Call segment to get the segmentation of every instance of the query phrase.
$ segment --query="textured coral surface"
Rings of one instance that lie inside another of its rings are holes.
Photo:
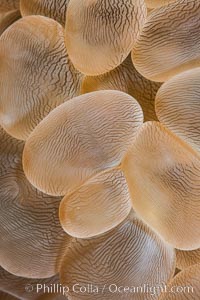
[[[166,300],[200,300],[200,295],[200,51],[200,0],[0,0],[0,300]]]

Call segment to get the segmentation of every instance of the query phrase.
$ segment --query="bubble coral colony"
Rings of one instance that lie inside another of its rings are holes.
[[[104,300],[200,300],[200,51],[200,0],[0,0],[0,299],[45,300],[91,300],[95,299]]]

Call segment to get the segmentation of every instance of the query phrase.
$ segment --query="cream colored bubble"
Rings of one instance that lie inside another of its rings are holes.
[[[107,0],[70,0],[67,11],[65,35],[66,39],[66,44],[69,55],[72,62],[77,69],[83,73],[89,75],[99,75],[107,72],[118,66],[128,55],[132,49],[134,44],[138,37],[146,18],[147,12],[144,0],[128,0],[124,1],[120,0],[114,0],[110,2]]]
[[[200,0],[183,0],[181,1],[177,1],[166,6],[154,10],[149,16],[136,43],[132,52],[132,60],[137,70],[145,77],[151,80],[164,82],[179,73],[196,67],[200,67],[200,57],[199,53],[200,41],[200,34],[199,30],[200,22]]]
[[[58,216],[58,212],[60,201],[60,197],[51,197],[38,191],[29,183],[24,174],[22,167],[22,152],[24,147],[24,143],[13,138],[0,128],[0,160],[1,164],[0,171],[0,237],[0,265],[8,271],[18,276],[33,278],[46,278],[58,273],[60,262],[67,247],[71,239],[62,229]]]
[[[37,124],[54,108],[60,104],[68,100],[79,93],[79,87],[81,75],[76,71],[69,60],[64,41],[64,34],[62,26],[52,19],[40,16],[28,16],[17,21],[4,32],[0,38],[0,55],[1,59],[0,72],[0,125],[12,136],[19,139],[26,140],[29,135]]]
[[[122,168],[125,173],[131,194],[133,207],[140,217],[146,223],[169,243],[176,248],[184,250],[192,250],[200,247],[200,215],[199,211],[200,205],[200,155],[189,146],[177,137],[158,122],[148,122],[143,125],[125,159],[122,164]]]
[[[35,129],[27,140],[24,150],[23,159],[23,165],[25,173],[30,182],[39,189],[51,195],[64,195],[73,191],[99,172],[118,166],[134,139],[137,131],[143,122],[143,116],[141,108],[134,98],[120,91],[98,91],[77,97],[61,105],[51,112]]]
[[[117,169],[114,169],[109,171],[103,172],[89,180],[70,195],[64,197],[60,205],[60,221],[63,228],[67,233],[75,237],[82,238],[89,238],[105,232],[115,227],[127,217],[131,209],[131,201],[126,180],[121,170]]]
[[[20,0],[20,10],[22,14],[22,16],[33,15],[41,15],[54,19],[58,22],[64,26],[65,24],[67,7],[69,2],[69,0],[30,0]]]
[[[189,143],[192,147],[198,151],[200,151],[200,88],[199,84],[200,78],[200,68],[195,68],[182,73],[172,78],[161,86],[156,96],[155,106],[157,115],[159,120],[167,127],[182,139]]]
[[[66,253],[60,272],[61,284],[69,286],[70,290],[68,295],[70,299],[75,300],[85,299],[89,300],[98,299],[112,300],[121,299],[134,299],[136,294],[138,300],[159,299],[160,290],[156,290],[154,297],[145,290],[134,294],[134,287],[139,287],[144,286],[144,283],[148,283],[149,287],[153,287],[168,281],[173,275],[175,268],[175,261],[174,250],[154,233],[150,228],[140,221],[134,213],[131,213],[129,217],[121,224],[107,233],[95,238],[89,239],[75,239]],[[94,293],[87,289],[88,283],[98,287],[98,292]],[[87,288],[85,293],[78,292],[80,288],[77,283]],[[123,292],[123,287],[130,287],[130,291]],[[116,290],[116,286],[121,287],[120,291],[112,292]],[[73,291],[74,286],[75,292]]]

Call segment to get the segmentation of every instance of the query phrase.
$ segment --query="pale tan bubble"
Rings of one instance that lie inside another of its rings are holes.
[[[151,80],[163,82],[169,79],[173,76],[184,71],[197,67],[200,67],[200,56],[199,52],[200,42],[200,33],[199,29],[200,23],[200,0],[182,0],[180,1],[176,1],[166,6],[156,9],[150,14],[136,43],[134,46],[132,53],[132,60],[137,70],[145,77]]]
[[[52,19],[40,16],[28,16],[17,21],[4,32],[0,38],[0,57],[1,61],[0,70],[0,125],[11,135],[19,139],[25,140],[37,124],[54,108],[60,104],[68,100],[79,93],[80,75],[74,68],[69,60],[64,43],[64,34],[62,26]]]
[[[192,250],[200,247],[200,209],[200,157],[199,153],[194,151],[190,146],[182,141],[158,122],[146,122],[139,132],[131,148],[122,164],[122,168],[125,173],[131,194],[133,207],[140,217],[146,223],[168,242],[178,249],[187,250]]]
[[[22,152],[24,147],[24,143],[13,138],[0,128],[0,160],[1,164],[0,169],[0,237],[0,265],[8,271],[16,275],[31,278],[43,278],[51,276],[58,273],[61,259],[71,239],[62,229],[59,221],[58,214],[59,205],[61,199],[57,197],[51,197],[42,193],[37,190],[29,183],[24,174],[22,167]]]
[[[125,0],[127,1],[117,0],[110,1],[106,0],[70,0],[67,11],[65,36],[66,38],[66,45],[71,61],[78,70],[87,75],[99,75],[107,72],[118,66],[128,55],[132,49],[134,44],[138,37],[146,18],[147,12],[144,0]]]
[[[168,81],[162,85],[162,86],[158,91],[155,102],[156,106],[156,113],[159,120],[161,122],[172,131],[182,139],[189,143],[194,148],[200,152],[200,84],[199,86],[200,78],[200,68],[195,68],[182,73],[172,78]]]
[[[128,215],[131,209],[131,203],[128,186],[127,185],[126,180],[121,170],[117,169],[112,170],[101,173],[89,180],[72,194],[63,198],[60,207],[60,221],[63,228],[67,233],[75,237],[82,238],[87,238],[101,234],[113,228],[123,221]]]
[[[175,268],[175,261],[174,250],[154,233],[141,221],[137,217],[133,212],[129,217],[121,224],[111,231],[98,237],[89,239],[74,239],[70,246],[63,261],[60,274],[61,284],[70,286],[69,298],[75,300],[85,299],[90,300],[97,299],[101,300],[132,299],[145,300],[158,299],[160,291],[157,289],[154,296],[144,291],[142,292],[140,288],[134,293],[134,287],[141,287],[145,283],[153,287],[168,281],[173,275]],[[114,283],[118,287],[130,287],[129,292],[112,292]],[[73,290],[73,285],[78,284],[86,287],[86,293],[77,293],[79,287],[75,286],[75,293]],[[87,289],[88,284],[98,287],[98,292],[94,293]]]
[[[69,0],[21,0],[20,3],[20,10],[22,14],[22,16],[33,15],[42,15],[51,18],[55,20],[64,26],[65,25],[66,17],[67,5],[68,7]]]
[[[143,116],[141,108],[135,99],[127,94],[119,91],[98,91],[91,93],[82,95],[71,100],[61,105],[54,110],[37,126],[28,139],[25,145],[23,159],[23,164],[25,173],[30,182],[39,189],[51,195],[64,195],[73,191],[94,175],[104,170],[118,166],[134,139],[138,129],[143,124]]]

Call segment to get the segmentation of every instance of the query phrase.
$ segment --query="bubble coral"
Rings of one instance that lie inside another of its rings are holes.
[[[40,16],[28,16],[17,21],[4,32],[0,38],[0,56],[1,60],[0,71],[0,125],[10,134],[14,137],[20,139],[25,140],[37,124],[54,108],[77,94],[79,89],[79,80],[81,75],[75,71],[68,58],[64,42],[64,35],[62,26],[52,19]]]
[[[23,155],[23,167],[26,175],[32,184],[44,192],[55,196],[68,194],[92,177],[102,171],[116,167],[119,165],[123,157],[134,140],[137,130],[142,124],[143,120],[143,116],[141,108],[134,98],[120,91],[98,91],[74,98],[53,110],[35,129],[31,134],[26,142]]]
[[[128,214],[130,210],[128,191],[124,186],[126,181],[122,174],[114,169],[118,166],[134,139],[137,130],[143,121],[143,117],[141,109],[139,105],[131,96],[119,91],[99,91],[80,96],[60,106],[47,116],[35,129],[29,137],[24,148],[23,161],[24,170],[27,177],[33,185],[46,193],[53,195],[67,195],[61,205],[67,209],[67,215],[60,212],[61,222],[65,230],[77,237],[89,237],[93,233],[99,234],[119,224]],[[99,215],[98,223],[96,220],[96,226],[92,228],[95,222],[94,215],[99,209],[102,213],[107,211],[103,218]],[[83,189],[87,198],[77,200],[77,195],[81,195]],[[77,211],[77,202],[84,202],[82,203]],[[78,233],[74,227],[82,228]],[[100,173],[110,169],[110,173]],[[87,210],[86,200],[91,210]],[[38,161],[41,168],[38,173]],[[93,177],[98,174],[101,174],[94,179]],[[72,219],[75,222],[71,225]],[[64,221],[65,216],[68,221]],[[85,220],[83,227],[83,217]],[[121,187],[125,190],[120,191]],[[113,201],[109,198],[114,197]],[[97,203],[93,206],[95,200]],[[76,194],[69,195],[74,192]]]
[[[200,192],[200,154],[194,150],[162,125],[157,122],[147,122],[142,127],[126,157],[122,164],[122,168],[124,171],[129,185],[133,207],[141,218],[146,223],[152,228],[168,242],[177,248],[185,250],[192,250],[200,247],[200,216],[199,212],[200,204],[199,200]]]
[[[200,40],[200,33],[199,29],[200,23],[200,0],[180,0],[163,7],[154,10],[147,19],[140,35],[134,46],[132,53],[133,62],[137,70],[145,77],[151,80],[163,82],[169,79],[173,76],[184,71],[200,66],[200,58],[199,54]]]
[[[200,151],[200,89],[199,85],[200,77],[200,68],[195,68],[179,74],[179,75],[173,77],[168,81],[162,85],[158,92],[156,96],[155,105],[156,113],[160,122],[182,139],[189,143],[192,147],[198,151]]]
[[[64,26],[65,25],[66,17],[67,5],[68,7],[69,0],[27,0],[20,0],[20,10],[22,14],[22,16],[35,15],[42,15],[53,19],[60,23],[60,24]]]
[[[147,12],[144,0],[114,0],[110,1],[106,0],[70,0],[67,11],[65,31],[66,44],[70,58],[76,69],[87,75],[99,75],[107,72],[118,66],[127,57],[139,35],[145,20]]]
[[[114,213],[108,211],[117,213],[118,222],[123,220],[128,212],[129,197],[120,195],[120,189],[129,189],[131,195],[133,208],[142,219],[146,223],[174,247],[185,250],[197,249],[200,245],[199,236],[200,220],[198,199],[200,194],[199,186],[200,170],[200,155],[171,132],[157,122],[148,122],[144,124],[137,135],[135,134],[142,124],[141,110],[132,97],[118,91],[99,91],[80,96],[60,106],[52,112],[37,126],[28,139],[24,148],[23,163],[25,173],[32,184],[47,193],[58,195],[66,194],[60,205],[60,220],[65,231],[73,236],[85,238],[102,233],[117,225]],[[119,179],[113,177],[116,166],[125,173],[125,179],[122,172],[118,173]],[[107,185],[107,179],[111,177],[112,186]],[[119,196],[112,200],[115,191]],[[105,174],[105,169],[111,170],[109,174]],[[100,171],[100,177],[93,178]],[[41,167],[38,173],[38,160]],[[128,188],[125,187],[127,179]],[[123,187],[120,187],[122,179]],[[99,217],[94,219],[95,214]]]
[[[1,163],[0,170],[0,206],[1,210],[0,219],[0,233],[1,237],[0,248],[0,265],[8,271],[15,275],[32,278],[42,278],[49,277],[57,273],[59,269],[59,264],[70,240],[70,238],[62,229],[59,222],[58,213],[58,209],[60,201],[59,197],[55,198],[44,194],[38,191],[29,183],[24,174],[22,167],[22,152],[24,147],[24,143],[15,139],[10,136],[0,127],[0,159]]]
[[[91,299],[135,299],[139,300],[162,299],[188,299],[187,293],[170,293],[171,288],[175,285],[192,285],[195,289],[191,299],[199,300],[199,275],[200,223],[199,202],[200,196],[199,107],[199,1],[190,0],[166,1],[146,1],[148,8],[163,6],[152,10],[146,21],[147,10],[144,1],[134,0],[123,1],[71,0],[67,10],[65,32],[64,27],[67,1],[21,1],[21,13],[29,15],[15,22],[4,31],[0,38],[0,121],[5,130],[0,129],[0,209],[0,264],[13,275],[0,268],[0,297],[12,297],[37,300],[64,299],[56,293],[40,295],[25,293],[23,284],[36,283],[60,282],[56,274],[60,274],[61,283],[71,288],[65,296],[71,300]],[[91,284],[98,285],[98,292],[77,293],[73,288],[75,284],[86,285]],[[135,296],[134,288],[146,285],[159,289],[154,294],[140,290]],[[111,292],[112,287],[116,290],[116,286],[127,290]],[[161,293],[164,284],[168,293]],[[14,136],[27,142],[15,140]],[[31,16],[35,13],[46,16]]]
[[[61,282],[71,287],[80,282],[83,286],[87,286],[87,283],[97,284],[99,288],[99,292],[95,294],[85,293],[69,293],[70,299],[76,300],[83,299],[102,299],[102,291],[104,288],[103,295],[103,299],[129,299],[133,299],[134,292],[125,294],[117,292],[112,293],[109,289],[115,289],[114,285],[119,286],[138,287],[142,285],[146,282],[151,286],[159,285],[159,283],[166,282],[173,276],[174,268],[174,250],[161,239],[132,212],[131,212],[127,219],[110,232],[92,239],[77,240],[73,240],[65,255],[60,272],[61,276]],[[137,300],[147,300],[152,299],[152,295],[145,292],[137,295]],[[153,298],[158,300],[159,294]]]
[[[123,63],[113,70],[105,74],[97,76],[85,76],[82,81],[81,86],[81,94],[101,90],[119,90],[129,94],[136,99],[139,103],[143,111],[144,117],[144,121],[157,120],[157,117],[155,111],[155,97],[157,92],[161,85],[161,83],[151,81],[142,76],[135,68],[133,64],[131,58],[130,54],[124,61]]]
[[[64,197],[60,205],[60,221],[64,229],[73,236],[80,237],[91,237],[104,232],[116,226],[129,214],[131,207],[130,197],[128,187],[126,183],[126,180],[121,170],[114,169],[116,170],[106,171],[101,173],[93,177],[71,194]]]

